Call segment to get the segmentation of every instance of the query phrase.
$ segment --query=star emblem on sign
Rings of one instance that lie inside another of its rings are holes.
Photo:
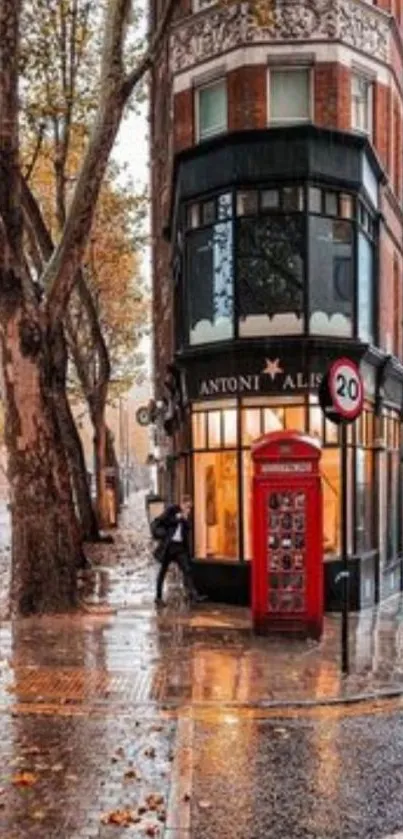
[[[274,360],[266,359],[266,365],[263,371],[263,375],[268,375],[273,382],[277,375],[284,373],[284,371],[280,363],[280,359],[278,358]]]

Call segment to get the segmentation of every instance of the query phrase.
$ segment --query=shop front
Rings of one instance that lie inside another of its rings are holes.
[[[211,355],[183,359],[181,370],[185,410],[182,425],[175,437],[175,491],[191,491],[194,498],[194,567],[199,585],[214,599],[250,603],[250,565],[253,550],[252,527],[253,445],[265,434],[285,430],[309,435],[320,443],[322,451],[320,466],[323,498],[323,552],[325,564],[325,607],[339,609],[340,593],[337,576],[341,568],[340,552],[341,468],[339,428],[325,418],[318,402],[318,386],[324,372],[335,358],[346,354],[360,363],[365,385],[365,402],[362,416],[348,428],[348,530],[352,609],[370,605],[401,587],[402,514],[400,421],[402,386],[398,373],[391,376],[381,358],[370,358],[364,346],[352,342],[346,347],[322,345],[316,341],[294,342],[284,340],[266,350],[262,346],[234,348]]]

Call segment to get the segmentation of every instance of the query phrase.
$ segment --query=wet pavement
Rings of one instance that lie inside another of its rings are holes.
[[[77,614],[0,623],[0,839],[100,839],[153,836],[169,839],[368,839],[385,839],[403,830],[403,758],[403,701],[399,696],[344,705],[338,700],[363,694],[403,692],[403,606],[399,598],[389,601],[379,610],[351,619],[351,677],[342,680],[339,670],[339,617],[327,618],[323,642],[253,637],[248,610],[207,604],[189,609],[175,573],[170,577],[167,608],[157,613],[153,605],[156,564],[151,558],[143,496],[137,496],[124,513],[114,544],[89,547],[94,569],[81,577],[81,608]],[[8,555],[3,534],[0,568],[3,609],[6,602]]]

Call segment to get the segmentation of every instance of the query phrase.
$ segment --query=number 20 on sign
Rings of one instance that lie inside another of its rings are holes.
[[[322,382],[319,395],[321,405],[328,418],[336,422],[353,422],[362,413],[364,394],[364,390],[361,375],[357,365],[349,358],[340,358],[332,364]]]

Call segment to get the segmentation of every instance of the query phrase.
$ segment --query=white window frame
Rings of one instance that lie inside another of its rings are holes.
[[[268,66],[267,91],[267,106],[268,124],[276,126],[298,124],[306,124],[313,121],[314,109],[314,77],[312,64],[296,63],[298,64],[273,64]],[[308,73],[308,91],[309,99],[308,116],[301,118],[295,118],[283,119],[273,118],[271,114],[271,74],[277,72],[300,72],[302,71]]]
[[[194,88],[196,139],[198,143],[220,135],[224,133],[228,130],[228,93],[226,76],[221,76],[221,75],[208,82],[199,85]],[[226,101],[226,113],[225,126],[216,131],[209,132],[201,137],[200,114],[200,95],[202,91],[214,87],[220,86],[222,85],[225,91]]]
[[[353,131],[372,137],[373,133],[373,117],[374,95],[374,80],[371,76],[357,70],[353,69],[351,77],[351,127]],[[355,124],[355,109],[356,111],[355,101],[353,95],[353,87],[355,78],[365,82],[368,91],[367,114],[368,123],[367,127],[362,127]]]

